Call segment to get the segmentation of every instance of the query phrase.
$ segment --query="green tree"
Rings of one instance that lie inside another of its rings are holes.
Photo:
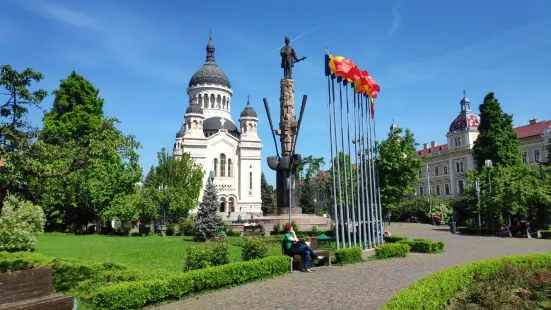
[[[479,170],[484,167],[485,160],[492,160],[493,164],[509,166],[521,165],[521,157],[517,135],[513,127],[513,120],[512,116],[503,112],[499,102],[494,96],[494,93],[490,92],[485,96],[484,101],[479,107],[480,115],[479,135],[474,143],[473,153],[473,157]]]
[[[551,166],[551,138],[549,138],[547,147],[546,148],[547,153],[546,164],[549,166]]]
[[[419,181],[418,175],[423,159],[417,155],[416,150],[417,143],[412,132],[408,128],[404,132],[401,128],[398,128],[388,133],[387,139],[377,145],[378,156],[376,159],[379,169],[379,178],[381,193],[381,199],[383,207],[388,208],[395,206],[399,206],[405,197],[412,195],[415,191],[414,184]]]
[[[0,167],[0,210],[8,189],[13,193],[21,192],[26,193],[25,173],[27,164],[25,157],[25,153],[35,136],[37,131],[28,120],[29,108],[35,107],[39,108],[40,104],[47,95],[46,90],[31,90],[34,84],[39,83],[44,77],[44,75],[29,68],[19,72],[8,65],[2,65],[0,68],[0,95],[6,96],[7,100],[4,102],[0,102],[0,157],[5,163],[4,167]]]
[[[162,185],[162,189],[156,196],[157,201],[163,209],[163,213],[167,214],[169,223],[174,224],[187,217],[189,211],[197,206],[202,186],[204,173],[201,165],[195,162],[188,153],[184,153],[179,159],[169,154],[164,147],[158,154],[158,164],[154,169],[149,171],[144,187],[159,189]]]
[[[218,206],[219,206],[217,193],[216,189],[212,183],[208,182],[205,188],[203,197],[197,215],[197,221],[194,239],[195,241],[202,242],[213,240],[219,237],[224,226],[222,219],[218,213]]]
[[[104,100],[99,97],[99,90],[81,76],[74,72],[61,82],[58,90],[54,91],[55,97],[53,108],[44,115],[44,128],[37,141],[32,146],[27,154],[28,160],[28,180],[34,200],[44,207],[47,217],[47,225],[51,228],[65,224],[75,224],[78,228],[92,221],[98,221],[103,209],[109,206],[117,194],[129,194],[134,192],[134,186],[142,177],[142,172],[138,162],[139,157],[136,151],[140,146],[133,136],[125,136],[115,125],[119,123],[118,119],[104,117],[102,109]]]
[[[275,214],[277,210],[276,206],[274,202],[274,194],[273,196],[274,189],[266,180],[264,173],[262,171],[261,176],[261,192],[262,206],[262,210],[264,215],[270,215]]]
[[[300,205],[304,214],[316,214],[316,202],[314,202],[315,196],[314,189],[314,185],[311,179],[305,179],[300,186]]]

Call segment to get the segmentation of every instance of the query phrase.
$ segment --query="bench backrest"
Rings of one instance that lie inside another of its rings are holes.
[[[51,295],[53,291],[52,276],[52,270],[49,268],[40,268],[38,269],[33,269],[10,272],[0,273],[0,304],[12,303]]]

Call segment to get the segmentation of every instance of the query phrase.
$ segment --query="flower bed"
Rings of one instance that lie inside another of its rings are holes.
[[[389,310],[394,309],[398,310],[407,309],[445,309],[455,294],[469,288],[476,276],[483,280],[488,279],[504,269],[507,262],[513,266],[522,267],[532,270],[541,270],[547,267],[551,264],[551,254],[534,254],[530,255],[511,256],[501,259],[492,259],[475,262],[467,265],[450,268],[442,271],[437,272],[422,279],[412,285],[394,296],[383,309]]]

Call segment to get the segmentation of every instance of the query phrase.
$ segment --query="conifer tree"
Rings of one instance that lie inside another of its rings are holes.
[[[479,135],[474,144],[473,157],[478,169],[482,169],[486,160],[492,160],[493,164],[508,166],[513,166],[521,164],[521,158],[518,138],[513,126],[513,120],[512,115],[504,113],[498,100],[494,97],[494,93],[490,92],[485,96],[484,101],[479,107],[480,115]]]
[[[268,184],[268,183],[265,177],[264,173],[261,173],[261,190],[262,210],[264,215],[270,215],[275,214],[276,210],[276,206],[274,202],[274,196],[273,194],[274,190],[272,186]]]
[[[222,219],[218,213],[218,208],[219,204],[216,189],[210,180],[205,188],[203,197],[197,215],[197,221],[194,240],[199,242],[203,242],[216,239],[219,235],[224,225]]]

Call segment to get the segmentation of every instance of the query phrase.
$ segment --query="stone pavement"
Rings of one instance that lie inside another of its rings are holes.
[[[445,253],[435,255],[427,254],[410,254],[406,259],[398,259],[375,261],[339,267],[339,266],[317,268],[313,273],[295,272],[286,276],[262,282],[258,282],[193,297],[155,308],[161,310],[206,309],[334,309],[376,309],[381,307],[395,294],[422,277],[439,270],[458,265],[463,265],[473,261],[516,254],[539,253],[547,253],[551,251],[551,240],[489,237],[456,235],[449,234],[448,226],[435,227],[423,224],[393,223],[389,228],[393,235],[404,235],[411,238],[424,237],[434,240],[441,240],[445,242]]]

